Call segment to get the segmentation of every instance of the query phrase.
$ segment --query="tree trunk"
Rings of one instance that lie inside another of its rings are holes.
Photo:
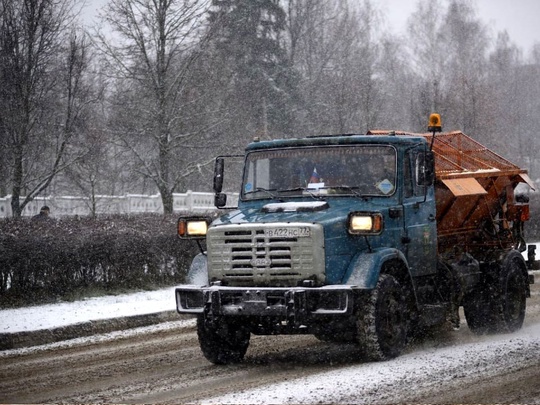
[[[11,202],[12,214],[14,218],[20,218],[22,214],[23,207],[21,207],[20,200],[23,178],[23,154],[20,145],[17,147],[14,159],[14,171],[12,189],[12,195]]]
[[[165,188],[161,188],[160,191],[163,207],[164,213],[165,215],[174,213],[173,212],[173,192]]]

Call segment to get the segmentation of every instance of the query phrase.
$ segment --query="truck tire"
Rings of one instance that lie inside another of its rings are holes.
[[[521,329],[525,318],[527,291],[527,279],[524,275],[522,270],[516,261],[510,261],[505,272],[504,277],[501,281],[502,285],[502,293],[500,301],[498,305],[499,309],[497,313],[499,328],[498,332],[514,332]]]
[[[197,330],[198,338],[201,350],[206,359],[215,364],[221,365],[237,363],[242,361],[249,345],[250,333],[245,327],[222,320],[218,322],[218,326],[209,325],[202,315],[197,317]]]
[[[332,330],[331,329],[325,330],[320,330],[314,333],[314,336],[319,340],[323,342],[334,343],[352,343],[356,342],[356,332],[352,326],[350,330],[336,330],[338,329]]]
[[[404,350],[407,340],[408,326],[407,306],[404,292],[400,284],[392,275],[382,274],[375,289],[364,299],[358,313],[357,326],[358,342],[367,358],[374,361],[380,361],[397,357]]]
[[[464,302],[464,312],[469,327],[475,334],[505,333],[517,331],[522,327],[525,315],[527,291],[527,280],[520,265],[519,258],[509,258],[502,266],[498,275],[487,281],[484,289],[466,298]]]
[[[492,317],[493,309],[491,308],[489,287],[482,289],[478,289],[468,294],[468,296],[464,299],[463,304],[464,312],[467,324],[470,330],[477,335],[487,334],[492,332]]]

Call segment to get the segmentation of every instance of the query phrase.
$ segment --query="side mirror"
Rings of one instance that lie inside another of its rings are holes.
[[[237,160],[240,158],[244,159],[244,155],[224,155],[216,157],[214,167],[213,187],[214,193],[214,205],[218,208],[233,208],[231,207],[226,207],[227,203],[227,195],[223,192],[224,186],[227,191],[230,191],[232,183],[231,179],[235,178],[240,173],[239,179],[241,179],[241,170],[235,170],[239,168],[234,163],[243,163],[243,160]],[[225,184],[225,165],[227,162],[227,181]]]
[[[416,164],[416,180],[418,185],[425,186],[429,186],[433,184],[435,177],[434,156],[433,152],[429,151],[425,151],[418,154]]]
[[[227,200],[227,195],[224,193],[218,192],[220,193],[216,193],[214,199],[214,204],[217,208],[221,208],[226,206]]]
[[[218,157],[215,161],[214,172],[213,187],[217,198],[217,194],[221,193],[223,187],[224,165],[224,160],[222,157]]]

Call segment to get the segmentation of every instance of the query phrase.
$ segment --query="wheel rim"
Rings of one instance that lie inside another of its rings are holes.
[[[381,306],[379,314],[381,321],[379,324],[379,333],[382,338],[382,340],[387,348],[393,348],[401,343],[403,334],[403,316],[401,302],[397,296],[396,292],[388,295]]]

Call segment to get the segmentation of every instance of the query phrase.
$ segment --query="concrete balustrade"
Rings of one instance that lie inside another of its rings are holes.
[[[111,196],[103,195],[95,196],[96,214],[124,214],[147,213],[163,213],[163,206],[160,194],[152,195],[129,194],[122,196]],[[87,216],[91,214],[92,200],[87,197],[61,196],[39,196],[29,203],[23,211],[23,217],[28,217],[38,214],[41,207],[45,205],[50,207],[52,217],[75,216]],[[185,193],[173,193],[173,212],[201,212],[215,210],[213,193],[201,192],[194,192],[189,190]],[[0,218],[12,217],[11,196],[0,198]],[[229,194],[228,199],[228,205],[236,205],[238,200],[238,194]],[[21,197],[22,202],[25,197]]]

